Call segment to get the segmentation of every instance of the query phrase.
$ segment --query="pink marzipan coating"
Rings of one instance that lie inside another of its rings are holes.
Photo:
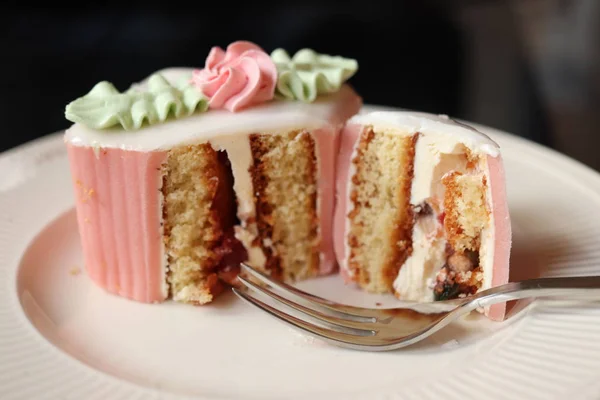
[[[334,208],[333,183],[335,179],[335,149],[338,132],[332,128],[323,128],[311,132],[316,144],[318,159],[318,201],[319,207],[320,247],[321,257],[319,270],[319,274],[323,275],[331,273],[334,269],[336,265],[331,231]]]
[[[335,249],[335,221],[337,208],[336,203],[339,199],[336,193],[336,188],[339,183],[339,173],[346,170],[338,168],[338,147],[344,140],[347,128],[343,125],[348,119],[359,111],[362,105],[362,99],[354,94],[347,97],[337,105],[330,119],[330,127],[318,129],[312,133],[317,145],[318,159],[319,164],[318,179],[320,210],[319,214],[321,238],[321,260],[319,274],[324,275],[333,272],[338,264]]]
[[[75,195],[78,224],[86,270],[93,281],[101,287],[112,293],[142,302],[158,302],[164,300],[167,294],[163,292],[164,278],[164,261],[162,255],[162,236],[160,224],[160,193],[161,165],[166,157],[166,152],[140,152],[115,149],[100,149],[95,152],[91,147],[80,147],[67,144],[71,173]]]
[[[509,269],[512,233],[505,186],[505,175],[501,156],[495,157],[488,156],[487,159],[489,173],[488,177],[491,190],[491,195],[492,213],[494,217],[495,226],[494,235],[494,251],[492,287],[502,285],[508,282],[509,278]],[[486,316],[495,321],[500,321],[504,319],[506,308],[506,303],[501,303],[490,306],[485,312]]]
[[[335,253],[342,276],[347,283],[351,280],[348,272],[345,244],[345,239],[347,204],[348,197],[347,188],[351,164],[351,159],[355,145],[359,137],[363,126],[355,124],[346,124],[341,134],[339,149],[337,157],[337,170],[335,187],[336,203],[334,221],[333,238]]]

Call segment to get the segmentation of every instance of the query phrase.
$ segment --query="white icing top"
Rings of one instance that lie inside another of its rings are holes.
[[[463,143],[470,149],[476,152],[480,152],[495,157],[499,156],[499,146],[493,140],[483,133],[470,126],[458,122],[445,115],[437,115],[419,112],[401,111],[376,111],[365,114],[359,114],[350,119],[349,123],[354,123],[362,125],[371,125],[378,129],[400,130],[405,134],[413,134],[417,132],[425,134],[447,135],[452,136],[455,141]]]
[[[358,97],[348,85],[344,85],[338,92],[327,96],[321,96],[313,103],[304,103],[299,101],[275,100],[238,112],[230,112],[226,110],[213,110],[145,127],[135,131],[127,131],[120,129],[97,130],[88,128],[80,124],[75,124],[65,132],[65,141],[73,145],[141,151],[167,150],[173,146],[207,142],[215,138],[232,141],[240,134],[281,132],[297,129],[314,129],[328,124],[335,125],[343,123],[345,119],[350,117],[346,109],[354,110]],[[182,68],[170,68],[159,72],[168,80],[173,83],[191,73],[192,69]],[[145,81],[131,87],[143,87]]]

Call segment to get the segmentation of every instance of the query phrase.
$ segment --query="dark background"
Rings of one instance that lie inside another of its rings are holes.
[[[69,126],[63,115],[65,104],[89,91],[99,80],[109,80],[121,91],[159,69],[174,66],[202,67],[211,45],[226,47],[230,42],[241,39],[256,42],[268,52],[281,46],[291,53],[308,46],[320,52],[357,58],[360,70],[351,81],[366,103],[385,105],[445,114],[496,127],[554,148],[600,170],[600,4],[599,0],[439,1],[392,1],[365,0],[333,3],[306,1],[282,1],[266,4],[252,2],[236,5],[234,1],[203,5],[196,11],[178,3],[163,3],[162,8],[148,5],[127,8],[120,4],[96,6],[84,9],[70,8],[34,9],[5,6],[1,17],[0,112],[3,128],[0,135],[0,151]]]

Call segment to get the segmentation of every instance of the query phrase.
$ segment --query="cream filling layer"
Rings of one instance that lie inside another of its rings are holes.
[[[240,241],[246,249],[248,256],[248,262],[252,265],[260,268],[264,266],[266,258],[261,248],[252,244],[259,234],[255,223],[248,223],[248,221],[253,221],[256,214],[256,211],[254,199],[252,179],[250,172],[250,167],[254,164],[249,141],[249,135],[229,135],[212,138],[209,142],[212,148],[217,151],[225,151],[230,161],[234,180],[233,186],[238,206],[237,215],[242,224],[234,227],[236,239]]]
[[[436,276],[440,269],[445,264],[445,251],[446,241],[440,233],[441,227],[437,222],[435,216],[423,218],[415,224],[412,235],[413,245],[413,250],[411,255],[400,269],[398,276],[394,283],[394,288],[397,296],[403,300],[429,302],[434,300],[434,296],[432,286],[435,281]]]
[[[467,148],[461,137],[451,136],[443,133],[431,132],[422,134],[417,141],[415,152],[414,176],[411,188],[411,206],[417,206],[426,201],[435,202],[439,207],[443,207],[444,187],[441,181],[444,175],[451,171],[466,173],[466,151],[470,151],[472,155],[479,156],[480,161],[479,170],[487,175],[487,146],[471,148]],[[426,226],[418,222],[414,225],[412,236],[413,244],[413,252],[401,267],[398,275],[393,284],[395,292],[401,299],[419,301],[433,301],[433,295],[432,284],[437,273],[445,264],[445,250],[446,242],[441,232],[436,233],[440,226],[434,229],[430,225],[439,223],[435,221]],[[486,230],[482,233],[481,260],[480,266],[484,272],[484,286],[491,283],[493,269],[493,219],[489,219]],[[488,186],[486,200],[490,201]]]

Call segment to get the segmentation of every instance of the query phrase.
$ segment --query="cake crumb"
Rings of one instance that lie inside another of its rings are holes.
[[[81,269],[79,267],[75,266],[69,270],[69,274],[73,276],[76,276],[80,274],[81,273]]]
[[[453,339],[449,341],[442,344],[441,347],[443,349],[454,349],[458,347],[459,347],[459,343],[457,340]]]
[[[313,336],[309,335],[299,332],[296,329],[290,328],[289,329],[293,338],[291,343],[296,346],[306,347],[304,346],[326,347],[329,345],[323,341],[318,339]]]
[[[92,198],[95,193],[95,191],[93,188],[87,189],[84,187],[82,187],[82,202],[85,203]]]
[[[382,306],[382,303],[380,302],[376,302],[375,305],[379,307],[380,306]]]

